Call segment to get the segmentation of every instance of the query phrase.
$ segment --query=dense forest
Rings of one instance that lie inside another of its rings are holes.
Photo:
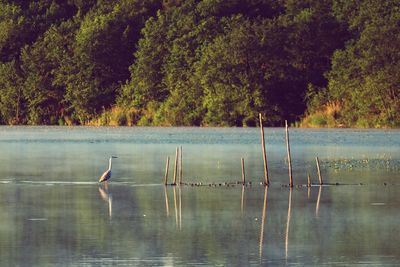
[[[0,124],[99,125],[256,126],[258,113],[263,113],[267,126],[280,126],[285,119],[300,126],[357,127],[400,127],[400,0],[138,0],[13,0],[0,0]]]

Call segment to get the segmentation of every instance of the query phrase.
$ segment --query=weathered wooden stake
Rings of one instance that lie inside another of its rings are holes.
[[[177,146],[176,151],[175,159],[174,168],[174,172],[173,181],[172,185],[176,185],[177,172],[178,170],[177,171],[178,165],[178,157],[179,151]]]
[[[169,156],[168,156],[166,161],[165,174],[164,180],[164,184],[167,185],[168,176],[169,168]]]
[[[285,126],[286,138],[287,152],[288,166],[289,174],[290,184],[289,182],[290,187],[293,187],[292,167],[291,164],[290,145],[289,140],[289,134],[287,120],[285,120]]]
[[[311,179],[309,174],[308,173],[308,178],[307,187],[311,187]]]
[[[316,161],[317,169],[319,180],[319,184],[322,185],[323,183],[323,182],[320,170],[320,166],[318,157],[316,157]]]
[[[262,121],[262,116],[260,112],[259,114],[260,127],[261,137],[262,151],[263,155],[264,169],[264,181],[266,186],[269,186],[269,182],[268,171],[267,165],[266,150],[265,146],[264,131]]]
[[[179,157],[179,184],[182,184],[183,172],[182,157],[182,146],[180,146]]]
[[[244,185],[245,183],[245,169],[244,162],[244,158],[241,158],[241,162],[242,176],[242,181]]]

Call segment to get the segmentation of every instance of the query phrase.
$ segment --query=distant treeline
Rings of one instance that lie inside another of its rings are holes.
[[[279,126],[285,119],[308,126],[400,127],[400,5],[398,0],[131,0],[14,0],[0,0],[0,124],[42,124],[63,125],[67,124],[142,125],[256,126],[258,113],[264,114],[267,126]]]

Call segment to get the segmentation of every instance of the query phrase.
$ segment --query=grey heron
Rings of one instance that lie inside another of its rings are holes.
[[[109,165],[108,170],[105,171],[102,175],[99,180],[99,183],[109,180],[111,177],[112,161],[113,158],[118,158],[115,156],[111,156],[109,159]]]

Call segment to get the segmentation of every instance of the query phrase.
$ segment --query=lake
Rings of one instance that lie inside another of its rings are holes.
[[[259,128],[229,128],[51,127],[4,127],[0,128],[0,261],[3,266],[396,266],[400,261],[400,214],[400,130],[310,129],[290,129],[290,140],[294,185],[292,191],[286,186],[289,182],[286,155],[285,133],[283,128],[265,128],[266,150],[271,184],[269,189],[260,184],[264,177]],[[169,183],[172,178],[176,146],[183,146],[183,180],[188,186],[163,186],[166,160],[170,156]],[[112,155],[118,156],[113,160],[112,177],[108,185],[98,184],[99,176],[108,168],[108,158]],[[315,159],[318,155],[324,182],[331,185],[318,186]],[[252,185],[243,186],[236,183],[241,180],[241,157],[245,160],[246,178]],[[305,187],[308,173],[314,185],[310,188]]]

